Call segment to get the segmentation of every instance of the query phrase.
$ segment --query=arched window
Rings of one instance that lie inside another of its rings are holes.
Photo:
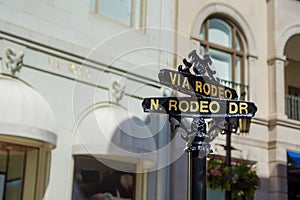
[[[236,89],[240,98],[243,98],[247,92],[247,89],[245,77],[245,60],[244,41],[242,35],[237,26],[230,21],[226,19],[213,17],[211,18],[207,18],[202,25],[199,32],[199,37],[193,39],[200,41],[201,49],[205,49],[205,52],[210,54],[214,62],[214,65],[216,69],[218,78],[222,79],[222,83],[227,85]]]

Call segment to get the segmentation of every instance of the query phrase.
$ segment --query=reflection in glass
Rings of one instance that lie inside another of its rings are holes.
[[[200,39],[204,40],[205,38],[205,33],[206,29],[205,31],[205,26],[204,24],[201,28],[200,33]]]
[[[16,180],[11,180],[6,182],[6,186],[5,199],[10,200],[17,200],[21,199],[22,180],[20,179],[14,179]]]
[[[235,87],[234,88],[239,96],[240,99],[242,99],[245,97],[243,96],[242,96],[245,91],[244,92],[244,88],[240,87],[236,87],[238,86],[238,84],[242,83],[241,70],[241,57],[237,56],[236,58],[236,62],[234,68],[235,66],[235,83],[237,83]]]
[[[131,24],[132,3],[132,0],[99,0],[98,5],[98,13],[102,15],[117,21],[127,25],[130,26]]]
[[[97,0],[91,0],[91,11],[93,12],[97,12]]]
[[[235,37],[235,49],[237,50],[241,50],[240,41],[238,37]]]
[[[241,57],[239,56],[236,57],[235,70],[234,69],[235,73],[235,82],[238,83],[242,83],[241,74]]]
[[[231,81],[232,79],[232,73],[231,69],[232,63],[232,59],[231,54],[227,53],[217,50],[210,48],[209,50],[209,54],[210,54],[213,60],[217,73],[217,77],[221,79]]]
[[[0,200],[3,200],[4,191],[5,181],[5,174],[0,173]]]
[[[135,199],[134,195],[135,191],[135,174],[133,173],[119,171],[108,166],[104,164],[95,158],[91,156],[75,156],[75,161],[74,178],[72,200],[80,200],[84,199],[95,200],[101,200],[110,197],[110,198],[131,200]],[[134,165],[121,162],[117,161],[109,161],[112,162],[116,162],[122,165],[127,165],[128,169],[135,168]]]
[[[225,22],[221,20],[217,19],[211,19],[209,22],[209,32],[208,36],[209,42],[210,42],[221,45],[227,47],[231,48],[232,46],[232,30],[230,26]]]

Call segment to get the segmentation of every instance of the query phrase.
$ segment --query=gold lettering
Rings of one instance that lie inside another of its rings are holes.
[[[218,87],[219,89],[219,98],[224,98],[224,87]]]
[[[53,67],[59,69],[60,67],[60,65],[59,61],[54,58],[50,57],[48,59],[48,64]]]
[[[85,74],[87,78],[90,78],[91,76],[90,70],[87,68],[85,68]]]
[[[189,86],[188,78],[186,77],[184,77],[184,80],[182,86],[183,88],[188,87],[186,88],[190,89],[190,84]]]
[[[207,96],[210,95],[210,85],[206,83],[203,85],[203,90],[204,92]]]
[[[174,74],[174,77],[172,72],[169,72],[170,77],[172,85],[175,85],[176,81],[176,78],[177,74]]]
[[[174,111],[177,111],[177,101],[175,100],[171,100],[173,99],[169,100],[169,111],[172,110],[172,106],[174,109]]]
[[[71,64],[69,64],[68,67],[69,71],[74,74],[76,73],[74,72],[75,70],[75,65]]]
[[[195,82],[196,88],[195,86],[195,91],[198,92],[202,93],[202,82],[198,81]]]
[[[239,105],[240,113],[240,115],[241,113],[242,115],[244,110],[244,114],[249,114],[248,113],[248,104],[246,103],[241,102]]]
[[[236,114],[238,111],[238,107],[237,103],[233,102],[229,102],[229,113],[232,114]]]
[[[211,96],[216,97],[217,95],[217,87],[215,85],[211,85]]]
[[[197,112],[199,109],[199,105],[198,101],[191,101],[190,104],[190,111],[193,112]]]
[[[78,66],[75,66],[76,71],[79,76],[83,75],[82,74],[82,68]]]
[[[56,59],[51,57],[48,57],[48,65],[54,68],[59,69],[62,67],[65,68],[67,68],[69,72],[75,75],[79,75],[79,76],[88,78],[88,80],[91,76],[91,70],[85,67],[76,65],[72,63],[70,63],[67,65],[61,65],[59,61],[59,60]],[[173,78],[176,79],[176,78],[177,77]]]
[[[214,101],[212,101],[209,106],[209,109],[211,113],[218,113],[220,110],[220,106],[218,102]]]
[[[157,99],[151,99],[150,104],[150,110],[158,110],[159,100]]]
[[[232,99],[232,92],[228,89],[226,89],[225,92],[225,97],[228,99]]]
[[[200,112],[204,113],[208,113],[210,111],[206,108],[208,108],[208,101],[200,101]]]
[[[53,58],[49,57],[48,58],[48,64],[52,66],[53,60]]]
[[[179,110],[183,112],[187,112],[189,108],[189,106],[187,105],[189,105],[187,101],[183,100],[184,101],[180,101],[179,104]]]

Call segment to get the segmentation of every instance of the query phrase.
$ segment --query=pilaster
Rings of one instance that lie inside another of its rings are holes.
[[[285,58],[281,58],[278,57],[271,59],[268,61],[269,71],[269,115],[270,119],[275,119],[273,118],[281,119],[285,119],[287,118],[285,114],[285,80],[284,76]]]

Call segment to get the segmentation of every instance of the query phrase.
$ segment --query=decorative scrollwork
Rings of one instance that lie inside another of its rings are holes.
[[[210,127],[208,131],[210,133],[217,132],[221,132],[225,127],[225,119],[223,118],[215,118],[211,120],[210,123]]]
[[[206,132],[206,124],[203,118],[194,118],[191,124],[191,131],[194,132],[202,132],[202,133]]]
[[[217,82],[220,82],[220,79],[215,76],[216,75],[216,71],[211,69],[210,66],[212,65],[212,61],[211,57],[207,54],[203,56],[203,59],[200,58],[197,53],[195,49],[188,54],[188,59],[189,57],[190,61],[187,61],[184,57],[183,62],[185,66],[184,69],[182,65],[179,65],[178,70],[180,72],[187,73],[191,73],[190,70],[193,66],[193,72],[196,74],[194,75],[202,76],[206,75],[207,76],[211,79]]]
[[[182,65],[179,65],[178,70],[179,72],[190,73],[190,68],[192,67],[192,63],[188,62],[184,57],[183,62],[185,66],[185,68],[182,68]]]
[[[174,130],[181,128],[185,131],[181,133],[182,140],[183,138],[186,142],[185,152],[186,151],[198,151],[200,157],[205,156],[209,153],[213,152],[212,151],[210,147],[212,146],[209,143],[215,139],[218,134],[224,127],[224,119],[212,119],[210,122],[210,126],[209,130],[207,130],[207,126],[205,121],[204,118],[199,117],[195,117],[190,125],[190,128],[186,127],[185,125],[181,123],[182,118],[180,117],[176,117],[170,116],[169,119],[171,123],[173,126]]]

